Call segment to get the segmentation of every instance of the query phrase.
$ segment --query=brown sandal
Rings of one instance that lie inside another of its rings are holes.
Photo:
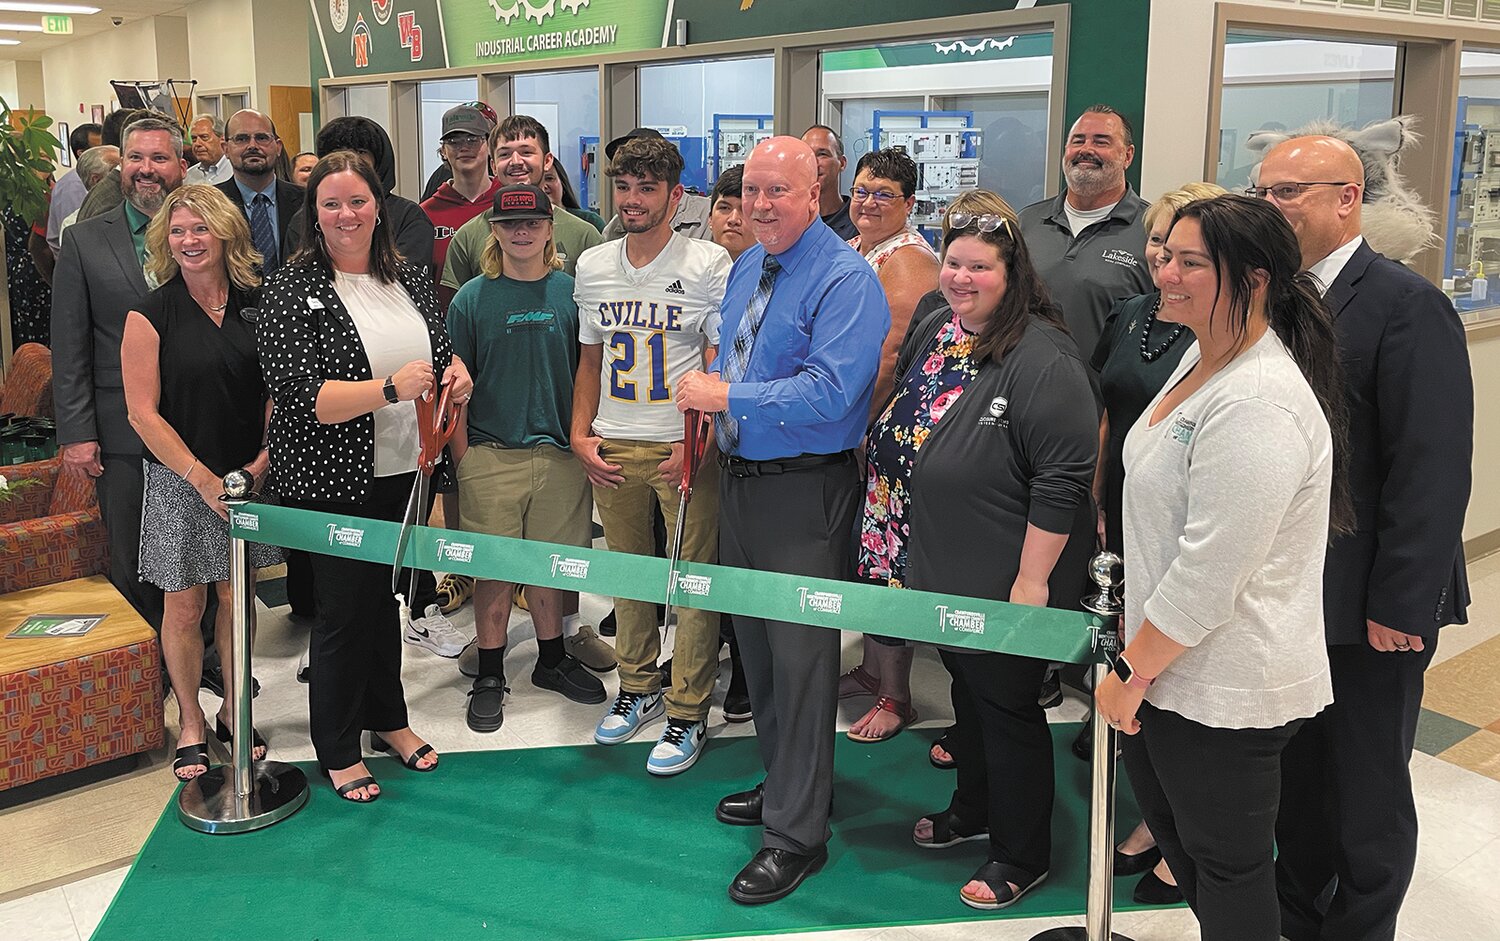
[[[894,714],[901,720],[897,727],[888,734],[883,736],[868,736],[855,733],[851,730],[845,734],[851,740],[863,743],[873,743],[886,741],[896,736],[908,725],[915,721],[917,717],[916,710],[908,703],[899,702],[887,696],[880,696],[871,712],[883,710]]]
[[[869,695],[874,696],[878,694],[879,684],[878,680],[866,672],[862,664],[852,669],[840,677],[840,684],[841,690],[838,697],[840,700],[862,695]],[[842,692],[844,679],[852,679],[860,688],[849,692]]]

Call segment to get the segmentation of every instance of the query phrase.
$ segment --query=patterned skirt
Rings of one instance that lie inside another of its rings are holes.
[[[170,592],[229,579],[229,524],[210,509],[194,487],[163,465],[146,460],[141,532],[139,571],[141,579]],[[257,569],[272,566],[285,561],[282,548],[251,542],[248,546],[250,565]]]

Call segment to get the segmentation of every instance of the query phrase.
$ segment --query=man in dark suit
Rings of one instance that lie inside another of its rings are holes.
[[[155,116],[133,121],[124,132],[121,176],[122,204],[94,218],[79,222],[65,230],[56,270],[52,312],[53,381],[56,417],[65,473],[96,477],[98,497],[109,540],[111,582],[142,616],[159,631],[162,611],[161,592],[138,577],[139,540],[143,491],[142,443],[128,421],[121,373],[120,348],[126,315],[151,289],[143,273],[146,228],[168,194],[181,184],[185,173],[180,130],[171,121]]]
[[[270,275],[290,256],[294,240],[290,238],[293,219],[302,205],[304,191],[295,185],[281,180],[275,175],[275,167],[282,150],[282,143],[269,116],[247,108],[232,115],[226,125],[225,152],[233,169],[233,178],[216,185],[244,212],[250,224],[252,241],[263,258],[263,274]]]
[[[1283,935],[1291,941],[1392,941],[1417,854],[1417,822],[1409,770],[1426,669],[1436,650],[1439,627],[1465,621],[1469,596],[1460,537],[1471,486],[1473,390],[1463,328],[1450,302],[1438,289],[1407,268],[1373,251],[1360,236],[1363,167],[1350,146],[1330,137],[1299,137],[1276,146],[1261,164],[1258,192],[1275,201],[1298,235],[1304,265],[1318,280],[1338,333],[1349,408],[1348,474],[1356,518],[1355,531],[1332,541],[1325,565],[1325,623],[1335,702],[1301,728],[1284,751],[1277,868]]]

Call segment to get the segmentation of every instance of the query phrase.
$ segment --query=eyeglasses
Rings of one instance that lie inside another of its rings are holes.
[[[450,135],[442,140],[443,144],[460,149],[479,146],[484,142],[485,138],[471,134],[460,133]]]
[[[861,187],[854,187],[851,191],[851,197],[857,201],[864,201],[872,198],[882,208],[890,205],[893,201],[904,198],[900,195],[882,191],[871,191]]]
[[[998,230],[1002,230],[1008,238],[1014,239],[1007,219],[1003,215],[989,213],[977,214],[964,211],[949,211],[945,215],[948,222],[950,231],[960,231],[976,225],[981,233],[992,233]]]
[[[261,133],[251,134],[245,133],[237,134],[229,138],[231,142],[239,146],[245,146],[252,142],[261,145],[267,145],[275,141],[276,138],[271,134],[262,132]]]
[[[1318,186],[1343,186],[1352,184],[1344,181],[1329,181],[1297,182],[1293,181],[1280,183],[1269,187],[1257,186],[1247,186],[1243,192],[1246,196],[1263,199],[1268,196],[1278,202],[1288,202],[1297,199],[1307,187]]]

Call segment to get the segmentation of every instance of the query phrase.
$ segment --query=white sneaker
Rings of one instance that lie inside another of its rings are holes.
[[[425,648],[439,656],[452,659],[459,657],[474,640],[457,629],[441,611],[437,604],[429,604],[423,617],[411,620],[405,624],[403,634],[406,643]]]

